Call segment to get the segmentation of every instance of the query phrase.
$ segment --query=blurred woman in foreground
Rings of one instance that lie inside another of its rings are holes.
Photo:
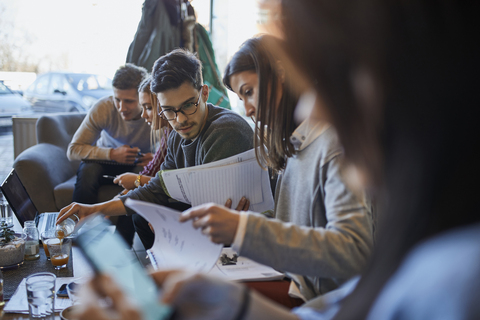
[[[243,295],[243,286],[198,275],[190,275],[184,272],[158,273],[153,275],[164,288],[164,301],[178,308],[181,319],[332,319],[480,319],[478,296],[480,284],[480,215],[478,211],[478,195],[480,139],[477,120],[473,113],[479,103],[477,79],[479,71],[478,50],[473,35],[480,28],[479,6],[472,2],[461,2],[342,0],[336,1],[300,0],[283,0],[282,28],[287,44],[287,52],[298,71],[316,91],[319,106],[315,111],[318,116],[328,117],[338,131],[347,158],[358,173],[358,182],[375,190],[382,206],[379,212],[378,244],[370,265],[354,290],[344,299],[328,299],[331,295],[318,299],[315,307],[322,305],[322,309],[298,308],[292,313],[263,299],[254,293]]]

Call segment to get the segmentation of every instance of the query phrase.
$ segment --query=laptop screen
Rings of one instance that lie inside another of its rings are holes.
[[[31,200],[25,188],[19,178],[14,169],[12,169],[3,182],[0,187],[1,190],[20,223],[23,228],[24,226],[24,222],[30,220],[35,220],[37,214],[37,210],[35,206]]]

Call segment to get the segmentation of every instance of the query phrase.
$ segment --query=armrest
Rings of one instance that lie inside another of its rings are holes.
[[[13,166],[37,209],[40,213],[45,212],[58,211],[56,207],[53,190],[55,186],[69,179],[75,174],[80,162],[70,162],[66,156],[65,149],[57,146],[45,143],[41,143],[31,147],[21,153],[14,162]]]

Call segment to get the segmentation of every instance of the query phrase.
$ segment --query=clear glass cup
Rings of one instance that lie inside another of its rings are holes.
[[[68,263],[70,255],[72,242],[72,238],[67,238],[61,239],[56,238],[52,239],[47,239],[47,248],[50,254],[50,260],[55,269],[59,270],[66,267]]]
[[[50,253],[48,249],[47,242],[52,239],[57,239],[56,234],[55,236],[55,231],[51,230],[47,231],[45,231],[41,233],[41,239],[43,246],[44,250],[47,260],[50,260]]]
[[[59,224],[56,227],[55,233],[57,238],[61,238],[59,239],[65,238],[70,236],[74,230],[76,224],[75,221],[70,218],[67,218]]]
[[[35,273],[26,278],[26,288],[30,319],[54,319],[54,309],[55,311],[54,303],[55,299],[54,299],[56,276],[51,273],[44,272],[42,273]]]
[[[4,199],[0,198],[0,224],[5,223],[8,227],[12,227],[13,225],[13,213],[11,208],[7,201]]]

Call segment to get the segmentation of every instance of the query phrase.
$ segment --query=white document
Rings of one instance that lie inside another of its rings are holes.
[[[204,272],[208,272],[214,265],[220,255],[223,245],[212,243],[208,237],[201,233],[201,229],[194,229],[191,220],[181,224],[179,220],[181,212],[166,207],[151,203],[137,200],[127,199],[125,205],[131,208],[147,220],[153,227],[155,231],[155,236],[154,243],[151,249],[147,251],[154,268],[181,268]]]
[[[254,149],[242,153],[228,158],[203,165],[174,170],[166,171],[162,173],[162,177],[170,197],[193,206],[211,202],[223,205],[229,199],[231,198],[234,208],[244,195],[250,202],[250,210],[258,212],[264,212],[273,209],[274,205],[273,195],[271,191],[268,172],[260,167],[256,160]]]
[[[270,267],[258,263],[242,256],[238,256],[237,261],[235,265],[223,265],[221,259],[219,258],[214,268],[212,268],[209,274],[227,279],[233,281],[260,281],[279,280],[284,278],[284,274]],[[225,254],[231,258],[236,252],[230,248],[223,248],[222,255]]]
[[[26,291],[26,278],[24,278],[17,288],[15,292],[7,303],[4,308],[4,313],[17,313],[28,314],[28,303]],[[55,293],[55,312],[60,312],[64,309],[72,305],[70,299],[66,297],[58,297]],[[56,280],[56,292],[60,287],[60,286],[66,283],[67,284],[78,279],[79,278],[73,277],[58,277]]]

